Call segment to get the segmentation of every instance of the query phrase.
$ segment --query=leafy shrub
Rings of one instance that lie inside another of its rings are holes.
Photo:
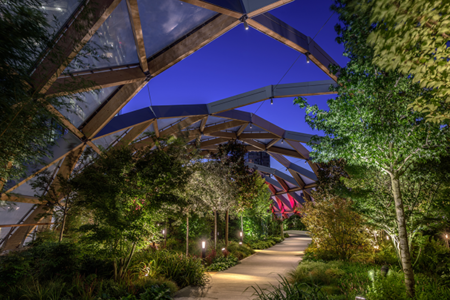
[[[255,253],[252,248],[247,245],[244,244],[240,245],[237,242],[231,241],[228,246],[227,249],[232,255],[240,260]]]
[[[394,271],[390,271],[386,277],[382,277],[377,274],[376,273],[373,279],[373,283],[370,287],[367,295],[368,299],[375,300],[404,300],[410,299],[406,293],[403,273]],[[450,289],[442,284],[442,283],[439,279],[421,274],[415,274],[416,286],[416,295],[415,299],[427,300],[440,299],[450,299]]]
[[[273,246],[277,243],[283,242],[284,238],[277,236],[269,236],[265,238],[257,240],[249,241],[249,244],[251,248],[256,249],[266,249]]]
[[[284,233],[284,238],[289,238],[289,234],[288,233]]]
[[[143,275],[141,262],[150,265],[152,270],[156,276],[161,276],[175,282],[178,286],[182,288],[189,285],[200,286],[205,285],[207,277],[205,268],[202,264],[202,260],[195,257],[186,256],[183,254],[167,250],[162,250],[156,251],[151,249],[147,249],[135,255],[133,269],[137,270],[141,270],[141,277]]]
[[[307,284],[297,284],[299,283],[290,284],[286,278],[280,276],[281,278],[278,286],[271,285],[271,291],[263,290],[259,286],[255,287],[252,286],[255,292],[256,299],[265,300],[325,300],[330,299],[319,287],[315,286],[311,286]]]
[[[238,258],[232,255],[227,256],[229,257],[217,257],[213,260],[212,264],[207,267],[208,272],[209,271],[222,271],[234,266],[238,264],[239,260]]]

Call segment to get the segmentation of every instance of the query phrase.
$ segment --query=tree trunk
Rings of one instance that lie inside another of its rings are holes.
[[[229,225],[229,211],[227,208],[226,212],[225,221],[226,221],[225,234],[225,243],[226,247],[228,247],[228,243],[229,227],[228,229]]]
[[[217,212],[215,209],[214,214],[214,249],[218,248],[217,247]]]
[[[281,218],[280,228],[281,230],[281,237],[284,238],[284,232],[283,223],[283,219]]]
[[[241,213],[241,225],[242,239],[244,238],[244,233],[243,220],[243,216]]]
[[[186,256],[188,256],[189,252],[189,217],[187,214],[187,225],[186,240]]]
[[[61,242],[63,238],[63,234],[65,226],[67,213],[67,199],[65,205],[65,206],[63,214],[63,218],[60,232],[59,242]]]
[[[407,292],[409,297],[413,298],[415,294],[415,284],[410,252],[408,244],[408,237],[406,227],[406,223],[402,198],[400,188],[400,184],[399,179],[397,174],[391,177],[392,190],[394,198],[398,227],[400,250],[402,266],[405,277],[405,284]]]

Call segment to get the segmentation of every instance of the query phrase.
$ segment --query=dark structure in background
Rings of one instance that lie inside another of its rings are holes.
[[[246,154],[245,157],[246,162],[261,165],[266,167],[270,167],[270,156],[268,153],[264,152],[250,152]]]

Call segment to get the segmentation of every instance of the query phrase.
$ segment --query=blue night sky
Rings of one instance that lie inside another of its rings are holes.
[[[153,105],[188,104],[208,103],[268,85],[276,85],[299,55],[298,52],[254,29],[245,30],[241,24],[185,59],[151,80],[149,86]],[[298,0],[269,12],[301,32],[313,38],[331,15],[330,7],[333,1],[329,0],[304,1]],[[304,121],[305,114],[303,110],[293,104],[293,98],[274,99],[274,106],[268,100],[263,104],[256,114],[285,129],[312,134],[317,134]],[[335,13],[314,40],[342,67],[346,64],[347,58],[343,57],[343,46],[338,44],[335,40],[336,36],[334,26],[338,21],[338,17]],[[304,82],[330,79],[327,75],[312,63],[306,64],[306,58],[303,54],[280,83]],[[150,105],[148,91],[146,87],[128,103],[122,112],[130,112]],[[310,103],[318,104],[320,108],[327,108],[326,101],[332,96],[315,96],[307,98]],[[257,103],[239,109],[254,113],[261,103]],[[285,171],[281,165],[272,159],[272,167]],[[308,168],[306,164],[301,164],[302,167]]]

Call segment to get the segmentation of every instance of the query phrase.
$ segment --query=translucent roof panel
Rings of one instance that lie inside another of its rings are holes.
[[[46,17],[47,21],[51,27],[50,32],[52,34],[56,33],[68,20],[69,18],[79,5],[83,1],[79,0],[42,0],[41,3],[41,7]]]
[[[71,63],[64,72],[72,72],[93,69],[103,68],[131,64],[135,64],[139,62],[136,49],[133,33],[126,3],[126,1],[122,1],[97,31],[81,52]]]
[[[73,95],[74,96],[68,96],[68,101],[70,101],[70,105],[66,108],[62,108],[60,112],[74,125],[78,127],[87,119],[88,119],[95,110],[102,105],[117,88],[118,87],[108,87],[95,91],[90,91]]]
[[[94,144],[101,148],[106,149],[111,146],[112,142],[113,143],[117,140],[121,139],[129,129],[124,129],[126,130],[123,130],[116,132],[113,134],[105,136],[99,139],[93,140]]]
[[[13,224],[17,224],[20,220],[33,206],[33,204],[12,202],[7,202],[7,205],[0,208],[0,224],[2,225]],[[0,238],[4,237],[11,228],[1,228],[1,233]]]
[[[144,39],[145,48],[147,57],[150,57],[184,36],[192,30],[217,14],[216,12],[183,2],[176,0],[154,0],[150,1],[144,0],[138,0],[138,5],[141,21]]]

